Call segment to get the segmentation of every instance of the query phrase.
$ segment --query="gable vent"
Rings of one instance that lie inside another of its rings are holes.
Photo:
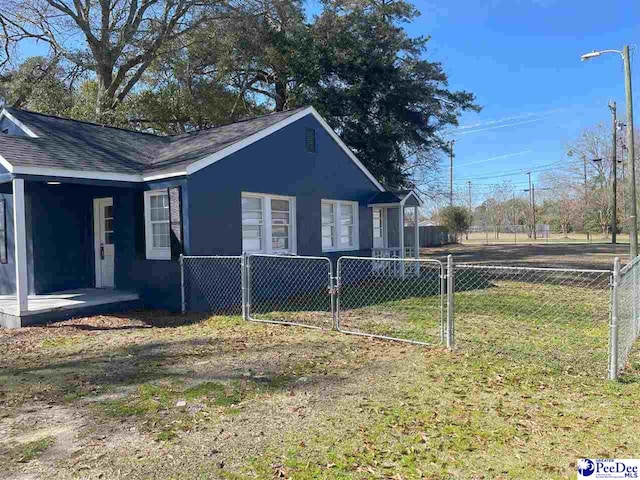
[[[306,151],[308,152],[315,153],[316,151],[316,133],[315,129],[311,128],[305,128],[305,143]]]

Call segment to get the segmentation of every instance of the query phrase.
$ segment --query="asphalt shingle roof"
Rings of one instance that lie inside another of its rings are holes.
[[[170,136],[161,136],[46,115],[13,108],[5,108],[9,113],[32,130],[39,138],[8,135],[0,135],[0,155],[13,165],[18,166],[57,168],[131,174],[147,172],[177,166],[185,166],[228,147],[303,110],[303,108],[276,113],[182,135]]]

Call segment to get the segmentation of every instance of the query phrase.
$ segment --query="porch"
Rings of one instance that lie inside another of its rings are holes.
[[[137,306],[140,297],[137,293],[111,289],[85,288],[81,289],[41,294],[28,295],[28,310],[19,310],[16,295],[0,295],[0,327],[13,328],[67,318],[124,310]]]
[[[420,230],[417,226],[419,225],[419,209],[421,205],[421,201],[413,191],[398,191],[394,192],[382,192],[378,194],[370,201],[369,206],[372,210],[373,224],[373,242],[372,257],[381,258],[413,258],[418,259],[420,255]]]

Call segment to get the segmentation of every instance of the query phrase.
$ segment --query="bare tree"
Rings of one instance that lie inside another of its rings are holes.
[[[220,13],[222,0],[0,0],[0,22],[7,51],[10,44],[26,40],[34,40],[46,43],[55,55],[95,75],[98,90],[95,108],[97,117],[114,108],[125,99],[155,59],[171,51],[186,34],[203,25],[213,16]]]

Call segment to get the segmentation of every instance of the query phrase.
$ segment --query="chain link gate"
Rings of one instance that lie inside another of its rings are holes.
[[[246,290],[245,305],[248,320],[269,323],[299,326],[318,329],[334,329],[335,308],[334,303],[335,291],[333,287],[333,266],[329,258],[322,257],[254,254],[246,257],[246,267],[245,286]]]
[[[444,343],[451,347],[453,331],[451,323],[445,321],[445,307],[446,281],[445,268],[442,262],[432,259],[412,259],[356,257],[342,257],[338,260],[337,273],[337,282],[338,292],[336,314],[336,329],[344,333],[424,345]]]

